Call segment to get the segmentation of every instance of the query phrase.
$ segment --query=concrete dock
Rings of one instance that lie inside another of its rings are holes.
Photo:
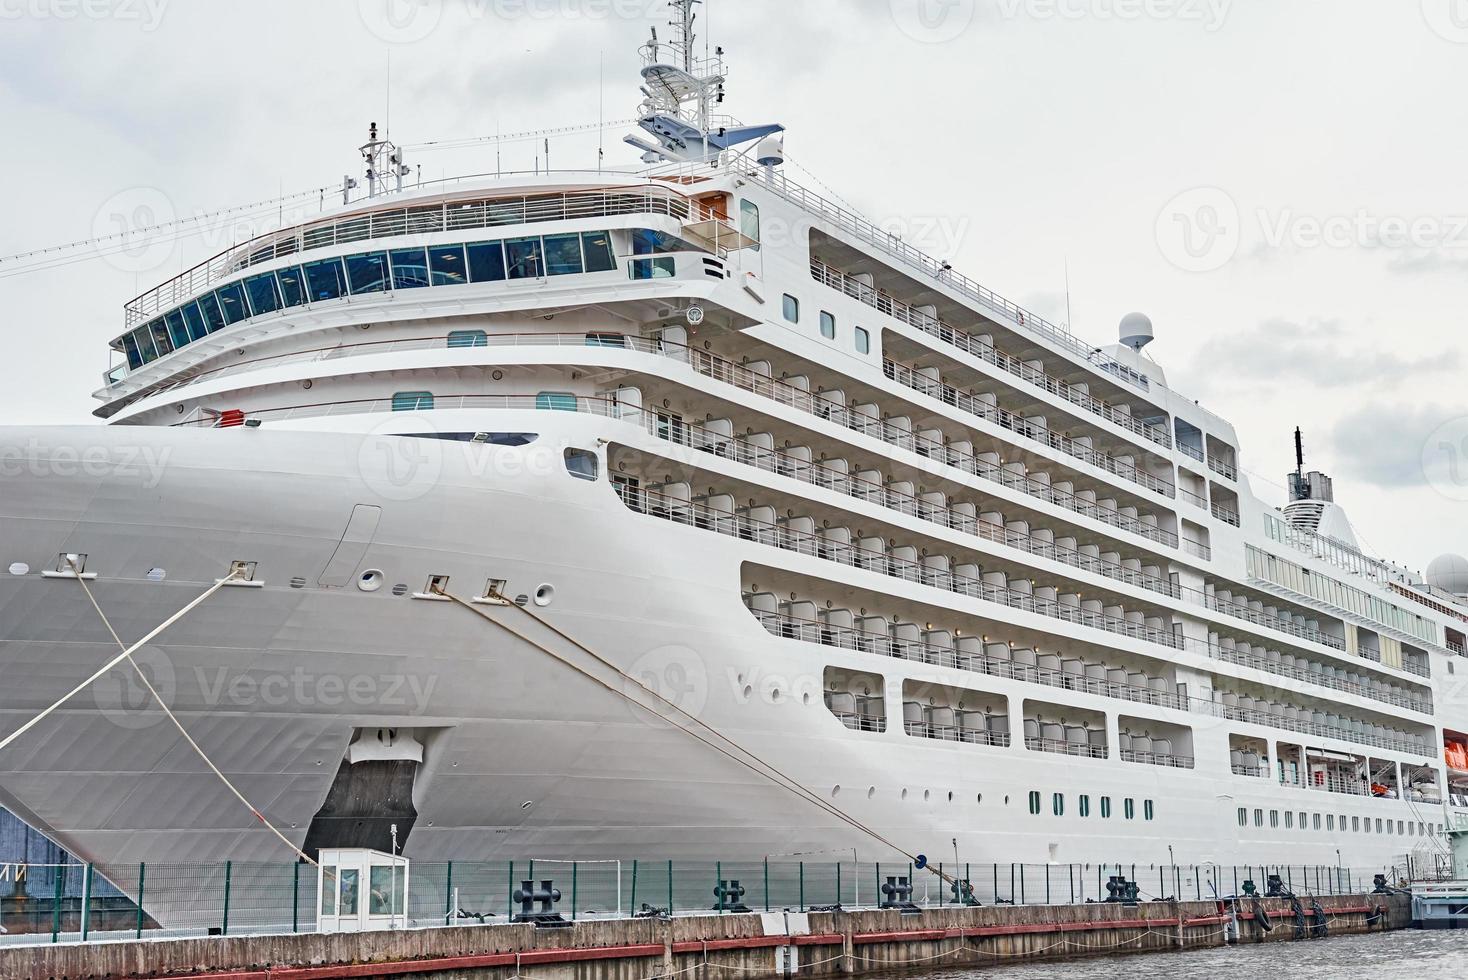
[[[368,977],[431,977],[435,980],[504,980],[527,972],[538,980],[643,980],[695,972],[744,978],[851,975],[884,970],[1018,962],[1128,952],[1160,952],[1228,943],[1233,918],[1220,902],[1163,902],[1132,905],[1093,903],[1084,905],[953,907],[907,912],[883,910],[717,914],[655,918],[584,920],[551,929],[527,924],[415,929],[353,934],[267,935],[0,948],[0,977],[102,980],[142,977],[190,978],[194,980],[327,980]],[[1327,935],[1305,925],[1289,900],[1269,899],[1240,905],[1235,939],[1239,942],[1328,941],[1328,937],[1404,928],[1411,924],[1410,900],[1404,896],[1362,895],[1321,899]]]

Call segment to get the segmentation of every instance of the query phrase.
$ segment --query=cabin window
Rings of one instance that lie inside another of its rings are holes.
[[[581,251],[580,236],[576,234],[546,235],[544,241],[545,268],[548,275],[580,274],[584,269]]]
[[[303,305],[306,301],[306,294],[302,271],[298,266],[290,266],[276,271],[284,306],[289,307]]]
[[[1054,816],[1062,816],[1064,813],[1064,795],[1061,793],[1054,793],[1052,796],[1052,808]]]
[[[1107,796],[1100,797],[1100,814],[1103,819],[1109,819],[1111,816],[1111,798]]]
[[[1284,815],[1284,823],[1285,829],[1293,829],[1293,812],[1287,810]]]
[[[541,278],[543,274],[542,242],[539,236],[511,239],[504,241],[506,265],[509,279]]]
[[[346,293],[345,281],[341,260],[335,258],[308,263],[304,266],[311,299],[317,301],[339,298]]]
[[[1144,819],[1150,821],[1154,819],[1154,802],[1150,800],[1146,800],[1144,803]]]
[[[479,330],[461,330],[449,332],[447,339],[447,347],[452,348],[481,347],[487,346],[487,335],[485,331]]]
[[[434,408],[434,397],[432,393],[427,391],[410,391],[395,393],[392,398],[392,411],[397,412],[424,410],[430,410]]]
[[[467,260],[470,279],[473,283],[503,281],[506,277],[503,243],[497,242],[470,243],[466,246]]]
[[[387,257],[385,252],[374,252],[346,256],[346,261],[350,291],[354,295],[385,291],[388,285]]]
[[[611,242],[610,232],[588,232],[581,235],[585,267],[587,273],[613,271],[616,267],[616,261]]]
[[[1264,823],[1263,812],[1262,808],[1256,808],[1254,811],[1254,826],[1257,828],[1262,827]]]
[[[597,480],[599,475],[599,459],[596,453],[580,449],[566,448],[564,455],[566,468],[570,475],[578,479],[593,481]]]
[[[760,229],[760,213],[758,205],[748,199],[740,201],[740,232],[743,236],[752,240],[756,243],[752,247],[754,251],[759,251],[761,238]]]
[[[836,334],[836,323],[834,315],[826,311],[821,311],[820,316],[820,332],[823,337],[827,339],[834,339]]]
[[[869,333],[865,328],[858,326],[854,330],[855,342],[855,349],[860,354],[870,354],[870,337]]]
[[[1123,805],[1124,817],[1128,820],[1134,819],[1135,815],[1135,807],[1133,798],[1124,798]]]
[[[1084,818],[1090,816],[1090,799],[1089,795],[1083,794],[1079,796],[1078,805],[1078,815]]]
[[[1039,791],[1029,791],[1028,798],[1029,812],[1033,815],[1039,815],[1041,803]]]
[[[462,245],[432,247],[428,252],[431,284],[435,286],[465,284],[467,279],[464,250]]]
[[[396,249],[389,253],[392,270],[392,288],[395,290],[427,287],[430,283],[425,249]]]
[[[1247,808],[1241,807],[1237,809],[1237,816],[1238,824],[1241,828],[1247,826]]]
[[[797,298],[788,294],[783,295],[782,309],[783,315],[786,320],[791,323],[799,323],[799,312],[800,304]]]
[[[575,393],[559,392],[539,392],[536,397],[536,409],[543,410],[576,411],[578,406]]]
[[[1271,828],[1279,828],[1279,811],[1275,810],[1270,810],[1269,817]]]

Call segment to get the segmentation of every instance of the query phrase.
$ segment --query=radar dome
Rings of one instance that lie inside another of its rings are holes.
[[[1122,318],[1119,329],[1120,343],[1138,352],[1154,339],[1154,329],[1151,320],[1145,315],[1139,312],[1132,312]]]
[[[1433,587],[1455,595],[1468,595],[1468,558],[1455,554],[1446,554],[1436,558],[1428,564],[1425,575],[1427,583]]]
[[[758,165],[765,167],[778,167],[785,162],[783,142],[779,137],[772,135],[760,141],[755,150],[756,161]]]

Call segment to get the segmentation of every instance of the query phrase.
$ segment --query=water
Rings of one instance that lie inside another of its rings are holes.
[[[1398,932],[1305,941],[1272,942],[1180,952],[1098,957],[1051,963],[1035,963],[935,970],[921,974],[922,980],[1088,980],[1101,976],[1147,978],[1164,977],[1170,980],[1224,980],[1228,978],[1280,977],[1284,980],[1335,980],[1354,976],[1366,980],[1463,980],[1468,977],[1468,934],[1450,931],[1403,930]],[[912,980],[920,974],[910,972],[875,975],[878,980]]]

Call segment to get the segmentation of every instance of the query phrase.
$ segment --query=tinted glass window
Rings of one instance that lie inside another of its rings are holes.
[[[310,300],[315,301],[334,299],[346,295],[345,280],[341,260],[336,258],[307,263],[305,268]]]
[[[671,257],[633,259],[629,265],[629,275],[632,280],[639,280],[670,278],[676,275],[676,267],[675,260]]]
[[[430,272],[430,280],[433,286],[462,284],[467,282],[467,276],[463,245],[435,247],[429,250]]]
[[[758,206],[749,200],[740,200],[740,231],[742,235],[758,243],[760,239],[760,215]],[[757,252],[760,246],[756,243],[752,248]]]
[[[626,346],[626,338],[623,334],[605,333],[587,333],[586,338],[586,345],[625,348]]]
[[[150,322],[147,328],[152,335],[154,346],[160,356],[170,353],[173,349],[166,325],[163,320],[159,318]]]
[[[539,237],[523,238],[504,241],[506,265],[509,279],[538,278],[542,275],[542,264],[541,240]]]
[[[204,318],[205,324],[209,332],[213,333],[227,325],[222,311],[215,296],[211,293],[200,297],[197,302],[200,311]]]
[[[153,343],[152,334],[150,327],[145,326],[139,328],[132,333],[133,341],[139,351],[141,362],[148,363],[155,359],[158,355]]]
[[[283,305],[287,307],[302,305],[306,300],[306,290],[302,272],[300,268],[295,266],[289,266],[276,272],[282,296]]]
[[[536,408],[540,410],[552,410],[577,411],[577,398],[573,393],[555,392],[542,392],[536,395]]]
[[[252,277],[244,281],[254,315],[260,315],[278,310],[281,306],[280,297],[275,275],[271,272]]]
[[[216,290],[215,295],[223,312],[225,320],[228,324],[233,324],[245,319],[250,315],[245,300],[243,290],[239,283],[230,283]]]
[[[165,315],[165,320],[174,349],[177,349],[187,345],[193,340],[189,333],[181,310],[174,310]]]
[[[594,452],[579,449],[567,448],[564,454],[566,468],[571,475],[579,479],[593,481],[597,479],[599,474],[599,459]]]
[[[197,303],[191,303],[181,309],[192,340],[197,340],[207,335],[208,329],[203,316]]]
[[[575,234],[567,235],[550,235],[544,237],[544,254],[546,273],[550,275],[580,274],[583,270],[580,241],[580,236]]]
[[[428,265],[425,249],[394,249],[390,254],[392,269],[392,289],[402,289],[421,288],[429,285]]]
[[[506,279],[503,247],[500,242],[470,243],[466,248],[469,274],[471,281],[476,283],[498,281]]]
[[[477,347],[487,346],[487,335],[485,331],[477,330],[453,331],[448,334],[447,343],[448,348]]]
[[[433,409],[434,405],[434,395],[430,392],[424,391],[396,392],[392,400],[392,410],[396,412]]]
[[[346,262],[350,292],[355,295],[386,290],[388,281],[386,253],[375,252],[346,256]]]
[[[136,340],[133,334],[128,334],[121,338],[124,352],[126,356],[129,368],[134,370],[142,366],[143,362]]]
[[[582,242],[586,272],[603,272],[615,269],[616,262],[611,243],[610,232],[596,232],[582,234]]]

